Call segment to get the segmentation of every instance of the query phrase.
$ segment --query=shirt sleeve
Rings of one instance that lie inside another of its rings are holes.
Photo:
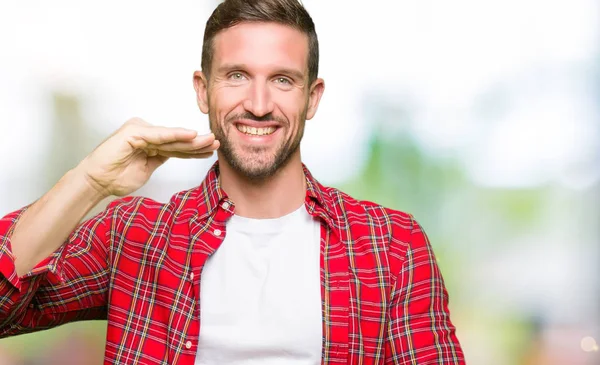
[[[7,215],[0,220],[0,338],[46,329],[77,320],[102,319],[106,318],[106,309],[109,275],[108,256],[109,252],[110,224],[114,204],[111,204],[105,211],[82,223],[72,232],[67,240],[52,254],[37,265],[29,272],[21,277],[17,276],[11,244],[11,236],[20,217],[26,211],[27,207]]]
[[[448,294],[431,246],[425,233],[417,222],[411,219],[413,224],[408,239],[408,244],[403,262],[390,298],[390,316],[388,322],[386,348],[386,364],[451,365],[465,365],[464,355],[455,333],[455,328],[451,322],[448,306]]]

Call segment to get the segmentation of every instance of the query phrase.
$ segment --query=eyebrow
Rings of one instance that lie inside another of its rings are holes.
[[[275,73],[280,74],[284,74],[289,75],[299,80],[304,80],[305,76],[304,73],[301,72],[295,69],[283,68],[284,69],[280,69]]]
[[[287,68],[280,68],[275,71],[275,74],[283,74],[288,75],[299,80],[304,80],[305,76],[301,71],[295,69]],[[221,74],[222,73],[226,73],[235,70],[243,70],[247,69],[247,66],[243,64],[226,64],[217,68],[217,72]]]

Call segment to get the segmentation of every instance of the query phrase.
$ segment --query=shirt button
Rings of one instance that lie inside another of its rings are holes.
[[[214,235],[216,236],[220,236],[222,233],[223,232],[219,229],[215,229],[214,231]]]
[[[189,349],[193,346],[192,345],[191,341],[187,341],[185,344],[185,346],[188,350]]]
[[[222,208],[226,210],[230,207],[230,203],[226,202],[225,201],[222,205]]]
[[[194,272],[190,273],[190,279],[193,280],[194,280],[194,273],[192,273]]]

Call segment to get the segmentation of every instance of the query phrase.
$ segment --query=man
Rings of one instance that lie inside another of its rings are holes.
[[[448,313],[447,294],[431,248],[423,231],[410,215],[354,199],[337,190],[320,185],[302,163],[299,148],[306,120],[314,117],[325,86],[318,76],[318,42],[311,17],[297,0],[225,0],[209,17],[204,36],[202,70],[193,74],[199,109],[208,114],[213,135],[201,136],[190,130],[152,126],[137,118],[128,121],[63,178],[38,201],[0,220],[0,335],[7,336],[48,328],[72,321],[88,319],[108,319],[105,364],[463,364],[463,355]],[[203,158],[218,149],[218,160],[199,187],[176,194],[166,205],[141,197],[127,197],[112,202],[105,211],[77,226],[89,210],[109,195],[126,196],[145,184],[154,170],[170,158]]]

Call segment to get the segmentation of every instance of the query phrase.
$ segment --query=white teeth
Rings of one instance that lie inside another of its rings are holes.
[[[236,126],[238,130],[246,134],[251,135],[268,135],[274,132],[276,128],[275,127],[271,127],[261,128],[251,127],[241,124],[237,124]]]

